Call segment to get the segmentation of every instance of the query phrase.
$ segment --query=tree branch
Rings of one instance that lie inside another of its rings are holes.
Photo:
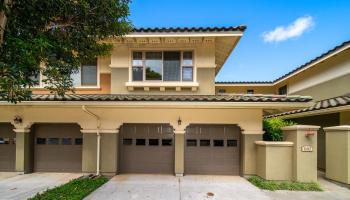
[[[5,26],[6,28],[7,21],[6,10],[10,8],[12,4],[12,0],[4,0],[4,5],[5,9],[4,10],[0,12],[0,46],[1,46],[4,40]]]

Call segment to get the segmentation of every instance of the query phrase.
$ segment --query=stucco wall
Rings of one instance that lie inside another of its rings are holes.
[[[295,92],[291,92],[290,94],[295,95],[301,95],[312,96],[315,101],[321,100],[334,97],[336,96],[340,96],[345,94],[350,93],[350,87],[346,87],[346,85],[350,85],[350,74],[345,75],[320,84]],[[350,64],[349,67],[350,69]]]
[[[301,125],[316,125],[321,127],[321,128],[318,132],[317,138],[318,136],[317,149],[318,149],[317,154],[317,165],[319,169],[323,169],[323,171],[326,167],[326,158],[325,151],[326,153],[325,138],[325,133],[322,128],[324,127],[335,126],[339,125],[339,113],[332,113],[334,114],[330,114],[322,115],[305,117],[290,119]]]
[[[242,162],[243,174],[255,174],[255,148],[254,141],[262,139],[262,109],[255,108],[250,109],[228,108],[176,108],[170,105],[167,107],[124,107],[103,107],[96,105],[87,107],[90,111],[101,117],[101,129],[109,131],[118,129],[124,123],[170,123],[174,128],[176,132],[180,131],[184,131],[189,124],[237,124],[243,129]],[[85,130],[96,130],[96,120],[84,112],[80,106],[21,106],[6,106],[2,107],[2,115],[0,115],[0,122],[12,122],[13,116],[18,115],[23,118],[23,124],[20,126],[27,127],[33,122],[40,123],[78,123],[84,131]],[[117,166],[116,162],[117,148],[117,135],[112,135],[116,133],[108,133],[102,134],[101,145],[101,172],[113,173]],[[83,134],[84,143],[83,146],[83,155],[82,172],[93,172],[96,168],[96,134],[93,132]],[[181,125],[177,124],[180,117],[182,121]],[[179,160],[174,163],[180,163],[183,162]],[[28,146],[23,143],[23,146]],[[177,157],[181,159],[181,156]]]
[[[256,174],[261,177],[268,180],[292,180],[292,158],[293,143],[289,142],[268,142],[258,141],[256,143],[257,149],[257,153]]]
[[[114,46],[111,57],[111,74],[112,72],[111,81],[111,93],[118,94],[215,94],[215,43],[210,43],[206,44],[201,44],[119,44]],[[125,84],[129,81],[131,76],[130,71],[132,55],[131,55],[133,51],[174,51],[177,50],[192,50],[194,54],[193,62],[194,60],[194,82],[198,82],[200,87],[195,91],[191,91],[191,88],[185,89],[181,91],[175,91],[175,88],[165,88],[165,91],[160,91],[159,87],[149,90],[151,91],[144,91],[143,88],[138,88],[132,91],[128,90]]]

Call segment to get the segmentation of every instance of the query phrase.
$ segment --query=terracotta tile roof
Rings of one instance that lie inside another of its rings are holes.
[[[294,114],[303,113],[320,110],[338,107],[350,105],[350,94],[346,94],[346,95],[336,97],[322,100],[315,102],[316,103],[312,106],[307,108],[295,110],[267,116],[264,117],[266,118],[277,117]]]
[[[150,101],[179,102],[308,102],[312,100],[312,98],[307,96],[295,96],[273,95],[138,95],[116,94],[67,94],[63,96],[51,95],[43,95],[35,94],[37,95],[32,95],[31,99],[27,101],[106,101],[111,102],[134,101]]]
[[[246,27],[247,26],[241,25],[239,26],[219,27],[167,27],[146,28],[136,28],[132,31],[135,33],[165,33],[192,32],[202,33],[211,32],[221,32],[240,31],[245,31]]]

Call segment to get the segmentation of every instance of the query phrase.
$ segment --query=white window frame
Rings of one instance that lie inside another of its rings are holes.
[[[158,49],[140,49],[134,48],[136,49],[130,49],[129,58],[130,59],[129,64],[129,82],[139,83],[150,82],[154,82],[169,83],[173,82],[184,83],[192,83],[197,81],[197,71],[195,59],[196,55],[195,56],[196,51],[192,48],[188,49],[162,49],[164,48]],[[163,69],[164,53],[165,51],[169,51],[180,52],[180,80],[178,81],[164,81],[164,74],[163,76],[164,71]],[[161,52],[162,54],[162,79],[160,80],[146,80],[146,68],[145,64],[146,58],[146,52]],[[133,52],[142,52],[143,77],[143,81],[134,81],[133,78]],[[192,52],[192,81],[183,81],[182,76],[183,78],[183,67],[191,67],[189,66],[184,66],[183,63],[183,52],[188,52],[188,51]]]

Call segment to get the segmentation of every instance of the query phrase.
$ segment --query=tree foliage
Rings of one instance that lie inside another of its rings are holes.
[[[112,45],[101,42],[105,38],[113,36],[121,36],[132,30],[132,26],[128,18],[129,14],[129,0],[10,0],[2,0],[0,4],[0,11],[4,13],[7,19],[4,29],[3,40],[0,51],[0,98],[15,102],[28,99],[31,93],[30,88],[36,84],[34,77],[41,73],[47,89],[56,94],[62,95],[67,91],[73,91],[73,81],[70,75],[77,71],[82,63],[92,61],[98,56],[109,54]]]

